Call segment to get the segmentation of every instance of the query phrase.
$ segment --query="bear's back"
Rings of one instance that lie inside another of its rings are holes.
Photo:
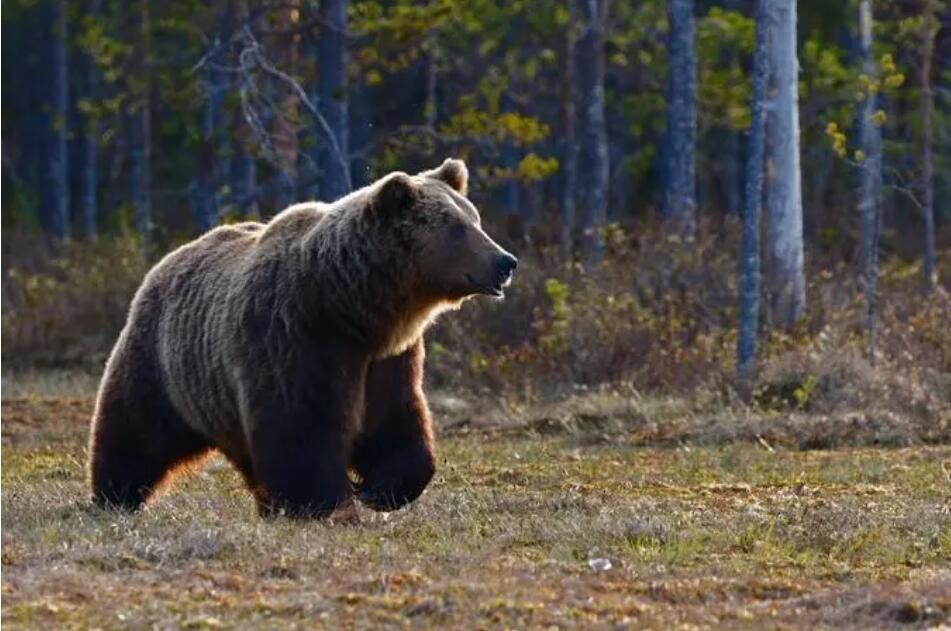
[[[254,256],[256,242],[266,225],[253,221],[218,227],[170,253],[149,273],[135,301],[129,324],[142,330],[154,326],[154,347],[158,366],[172,403],[185,419],[197,429],[208,430],[221,423],[231,427],[236,410],[226,381],[227,359],[220,351],[223,340],[230,339],[233,317],[229,314],[232,293],[240,290],[242,270],[248,257]]]
[[[265,224],[254,222],[244,222],[236,224],[216,227],[198,238],[172,251],[154,267],[145,280],[144,285],[154,284],[160,285],[163,295],[167,298],[180,291],[193,294],[196,288],[203,290],[216,290],[216,281],[230,275],[232,269],[253,251],[255,243],[265,228]]]
[[[291,205],[273,217],[264,228],[260,236],[260,242],[265,249],[271,246],[285,247],[293,242],[303,238],[312,228],[318,224],[327,216],[329,209],[327,205],[320,202],[304,202]]]

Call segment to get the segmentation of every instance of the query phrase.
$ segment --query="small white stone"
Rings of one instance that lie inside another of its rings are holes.
[[[588,561],[588,565],[592,570],[597,571],[606,571],[612,569],[612,563],[610,559],[604,558],[593,558]]]

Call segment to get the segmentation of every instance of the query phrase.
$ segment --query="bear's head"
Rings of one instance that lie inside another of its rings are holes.
[[[400,172],[390,174],[377,183],[378,188],[372,210],[387,226],[393,236],[412,250],[413,274],[421,292],[432,299],[449,302],[457,302],[474,295],[483,294],[499,298],[503,297],[504,288],[510,283],[518,260],[501,247],[483,230],[479,213],[467,197],[468,169],[462,160],[448,159],[437,168],[413,176]]]

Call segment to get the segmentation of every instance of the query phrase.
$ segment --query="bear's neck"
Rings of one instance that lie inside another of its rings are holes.
[[[388,338],[383,340],[374,356],[380,358],[399,355],[409,348],[422,336],[425,331],[438,317],[443,312],[458,308],[458,304],[447,301],[429,301],[411,307],[404,317],[392,323]]]
[[[413,270],[414,253],[411,246],[374,227],[365,220],[359,212],[349,211],[329,215],[311,230],[303,245],[304,267],[313,280],[309,291],[300,292],[305,301],[301,306],[305,313],[327,319],[375,358],[398,355],[415,343],[439,313],[453,306],[438,299],[427,297],[418,285]]]

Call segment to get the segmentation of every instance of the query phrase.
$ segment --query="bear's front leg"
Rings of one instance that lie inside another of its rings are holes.
[[[352,485],[347,474],[347,469],[355,428],[363,411],[363,388],[366,368],[341,368],[332,376],[328,370],[318,374],[296,375],[286,390],[276,386],[265,398],[266,404],[251,406],[252,414],[246,425],[250,452],[252,456],[259,512],[265,516],[282,515],[299,518],[321,518],[330,516],[334,511],[352,506]]]
[[[422,388],[424,353],[423,341],[421,339],[401,355],[377,361],[370,365],[366,383],[366,412],[362,431],[355,441],[351,464],[360,477],[357,487],[358,498],[372,510],[391,511],[401,508],[419,497],[434,475],[435,465],[432,448],[433,438],[428,408]]]

